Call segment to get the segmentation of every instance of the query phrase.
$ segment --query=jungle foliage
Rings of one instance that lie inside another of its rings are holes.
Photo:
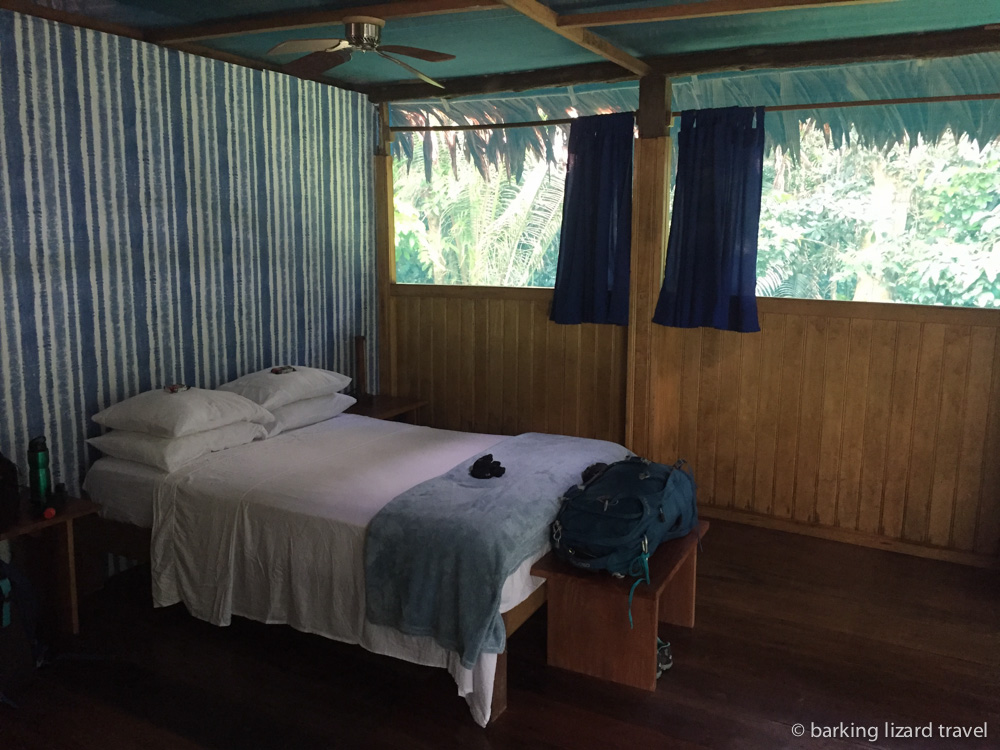
[[[982,148],[964,136],[956,138],[949,130],[935,143],[906,141],[887,150],[855,142],[833,145],[821,126],[811,121],[801,124],[801,154],[795,162],[778,148],[766,158],[758,253],[758,295],[844,300],[885,301],[956,306],[1000,307],[1000,148],[995,142]]]
[[[947,131],[936,143],[904,141],[887,149],[852,139],[836,145],[822,125],[809,120],[800,125],[801,147],[795,159],[778,147],[766,157],[758,252],[758,295],[819,299],[881,301],[1000,308],[1000,144],[983,146]],[[394,163],[397,278],[400,282],[512,286],[553,286],[555,277],[565,170],[564,142],[558,132],[544,147],[523,149],[524,158],[514,163],[481,157],[474,147],[465,147],[450,133],[435,133]]]

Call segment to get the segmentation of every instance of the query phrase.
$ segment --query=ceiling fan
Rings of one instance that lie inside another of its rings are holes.
[[[386,25],[383,19],[365,16],[344,17],[344,38],[291,40],[276,45],[266,54],[271,55],[299,53],[309,53],[281,67],[284,72],[302,78],[317,78],[330,69],[349,61],[354,52],[372,52],[403,67],[424,81],[440,88],[445,87],[402,60],[387,53],[393,53],[430,62],[437,62],[455,59],[454,55],[407,46],[381,44],[381,30]]]

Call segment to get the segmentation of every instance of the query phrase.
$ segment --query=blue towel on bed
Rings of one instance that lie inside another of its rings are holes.
[[[550,525],[559,507],[559,498],[571,486],[581,481],[581,472],[592,463],[618,461],[631,454],[622,446],[609,442],[536,433],[528,433],[501,441],[489,450],[507,470],[503,477],[477,480],[468,474],[475,456],[440,476],[417,485],[393,499],[373,519],[368,530],[365,551],[366,607],[369,622],[389,626],[408,634],[430,636],[447,649],[459,653],[463,666],[471,669],[482,653],[501,653],[505,647],[505,630],[499,607],[504,581],[523,561],[548,543]]]

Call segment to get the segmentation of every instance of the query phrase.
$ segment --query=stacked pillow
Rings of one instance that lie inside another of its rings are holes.
[[[149,391],[110,406],[93,417],[95,422],[113,430],[109,433],[89,439],[89,443],[108,455],[149,465],[170,472],[207,453],[246,444],[267,435],[275,420],[268,411],[252,401],[234,393],[191,388],[180,390],[169,388]]]
[[[335,417],[355,403],[356,399],[340,392],[352,381],[340,373],[312,368],[283,366],[249,374],[213,390],[173,386],[140,394],[107,408],[93,417],[94,421],[113,431],[87,441],[107,455],[148,465],[170,472],[208,453],[227,449]]]
[[[329,419],[340,414],[356,402],[355,398],[339,392],[350,384],[351,378],[336,372],[306,367],[285,367],[267,369],[251,373],[219,387],[219,391],[241,395],[272,413],[275,421],[269,432],[269,436]]]

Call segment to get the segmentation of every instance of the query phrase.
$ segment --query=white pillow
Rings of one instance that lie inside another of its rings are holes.
[[[346,394],[337,393],[332,395],[306,399],[275,409],[272,413],[275,419],[275,424],[268,433],[270,438],[282,432],[317,423],[337,416],[356,403],[356,399]]]
[[[298,401],[336,393],[347,387],[351,383],[351,378],[332,371],[296,366],[294,370],[276,374],[271,370],[278,370],[283,368],[266,369],[246,375],[219,387],[218,390],[231,392],[243,396],[268,410],[273,410]]]
[[[164,438],[143,433],[118,430],[90,439],[86,441],[106,454],[118,458],[137,462],[171,472],[192,461],[209,453],[246,444],[267,436],[267,429],[259,424],[248,422],[240,422],[176,438]]]
[[[171,394],[162,389],[148,391],[115,404],[93,416],[93,420],[103,426],[114,429],[148,434],[163,437],[179,437],[241,422],[255,422],[270,427],[273,422],[272,415],[256,403],[237,394],[221,392],[197,388],[191,388]]]

